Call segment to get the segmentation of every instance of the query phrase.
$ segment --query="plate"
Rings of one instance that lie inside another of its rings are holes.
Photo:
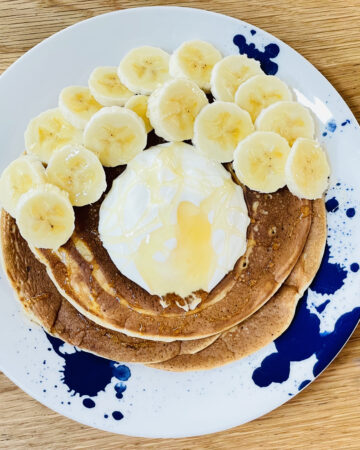
[[[226,55],[241,52],[259,60],[265,73],[278,75],[293,88],[298,101],[310,108],[317,119],[317,137],[326,146],[332,168],[331,186],[327,194],[328,226],[327,246],[321,268],[313,283],[300,302],[293,323],[281,337],[255,354],[224,367],[205,372],[171,373],[148,368],[141,365],[115,363],[81,351],[45,334],[43,330],[25,318],[2,272],[0,283],[1,304],[0,325],[0,369],[14,382],[35,399],[61,414],[88,425],[112,432],[142,437],[182,437],[212,433],[242,424],[265,414],[289,400],[317,377],[332,360],[350,337],[360,318],[360,205],[360,183],[358,173],[360,165],[360,129],[352,113],[335,89],[309,62],[288,46],[268,33],[239,20],[202,10],[173,7],[150,7],[120,11],[92,18],[61,31],[32,49],[8,69],[0,78],[0,137],[2,145],[0,171],[24,149],[23,133],[29,120],[41,112],[56,105],[58,93],[66,85],[85,84],[91,71],[97,65],[117,65],[124,54],[133,47],[147,44],[161,47],[170,52],[185,40],[198,38],[212,42]]]

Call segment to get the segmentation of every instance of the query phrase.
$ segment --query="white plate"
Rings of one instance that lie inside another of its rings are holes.
[[[233,18],[200,10],[171,7],[149,7],[115,12],[84,21],[53,36],[32,49],[7,70],[0,78],[0,138],[1,142],[0,171],[24,149],[23,133],[29,120],[42,111],[55,106],[60,89],[70,84],[85,84],[92,69],[99,65],[117,65],[124,54],[133,47],[146,44],[159,46],[170,52],[185,40],[198,38],[210,41],[226,55],[242,51],[261,59],[265,70],[275,72],[294,89],[299,101],[309,107],[317,118],[317,135],[327,148],[332,168],[331,186],[328,193],[329,223],[328,248],[319,275],[299,305],[294,322],[286,333],[275,342],[248,358],[218,369],[199,373],[169,373],[131,364],[124,366],[81,352],[54,339],[49,341],[44,332],[24,317],[4,276],[0,280],[1,305],[0,324],[0,368],[21,388],[46,406],[82,423],[113,432],[144,437],[183,437],[215,432],[239,425],[261,416],[287,401],[312,380],[329,364],[350,336],[360,317],[360,260],[360,177],[360,131],[354,116],[334,88],[310,63],[285,44],[264,31]]]

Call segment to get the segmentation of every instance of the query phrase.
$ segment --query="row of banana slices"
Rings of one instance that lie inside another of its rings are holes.
[[[274,76],[267,76],[262,72],[259,62],[244,55],[233,55],[222,58],[220,53],[212,44],[202,41],[190,41],[184,43],[171,55],[156,47],[144,46],[133,49],[123,58],[118,67],[98,67],[89,76],[88,87],[70,86],[62,90],[59,97],[59,107],[41,114],[30,122],[25,134],[26,152],[37,155],[43,162],[47,163],[53,151],[67,143],[80,143],[97,154],[103,166],[115,166],[126,163],[146,147],[147,133],[154,128],[157,135],[168,141],[182,141],[192,139],[196,150],[207,157],[220,162],[233,161],[235,150],[241,141],[256,130],[276,132],[287,140],[291,147],[298,137],[313,139],[315,128],[314,121],[308,109],[293,100],[291,91],[283,81]],[[272,188],[262,184],[250,187],[265,192]],[[216,101],[209,104],[206,94],[210,89]],[[270,158],[264,154],[264,164]],[[319,196],[315,189],[312,198]],[[273,165],[267,164],[270,171]]]
[[[114,166],[126,163],[146,146],[146,133],[154,128],[157,135],[168,141],[182,141],[192,139],[196,149],[210,158],[224,163],[233,160],[234,151],[239,142],[256,129],[262,131],[274,131],[286,138],[291,146],[298,137],[314,138],[314,122],[309,110],[292,100],[292,93],[284,82],[274,76],[267,76],[262,72],[259,62],[244,55],[233,55],[223,58],[217,49],[207,42],[191,41],[182,44],[171,56],[159,48],[147,46],[132,49],[121,61],[119,67],[98,67],[91,73],[87,87],[71,86],[62,90],[59,97],[59,108],[45,112],[31,121],[25,134],[25,141],[27,152],[35,154],[46,163],[54,148],[69,142],[82,143],[97,154],[104,166]],[[205,94],[210,88],[216,101],[210,104]]]
[[[106,188],[105,173],[102,166],[112,167],[127,163],[147,146],[147,133],[154,128],[156,134],[168,141],[181,141],[192,139],[195,149],[206,157],[221,162],[233,161],[234,169],[240,181],[252,189],[262,192],[273,192],[286,184],[296,196],[308,198],[319,198],[326,188],[329,169],[325,153],[314,139],[314,122],[309,110],[293,100],[291,92],[285,83],[275,76],[268,76],[263,73],[258,62],[243,55],[234,55],[223,58],[215,47],[205,41],[190,41],[182,44],[171,56],[159,48],[146,46],[133,49],[123,58],[118,67],[98,67],[90,75],[87,86],[68,86],[61,91],[57,108],[46,111],[30,121],[25,133],[26,155],[13,162],[4,172],[0,180],[0,203],[16,219],[22,234],[34,247],[57,248],[67,240],[74,228],[73,206],[81,206],[97,201]],[[206,94],[210,89],[215,101],[209,104]]]
[[[56,249],[65,243],[71,236],[75,227],[75,218],[73,206],[83,206],[97,201],[105,190],[107,185],[104,169],[98,158],[94,153],[80,145],[69,144],[54,151],[45,168],[42,162],[34,155],[23,155],[12,162],[3,172],[0,179],[0,204],[11,216],[15,218],[21,234],[28,243],[34,247]]]

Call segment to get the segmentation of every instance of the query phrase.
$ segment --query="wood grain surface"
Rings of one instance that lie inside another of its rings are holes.
[[[202,437],[174,440],[151,440],[114,435],[86,427],[58,415],[32,399],[0,373],[0,448],[93,449],[130,449],[134,448],[179,449],[258,449],[313,449],[360,449],[360,328],[358,328],[338,358],[319,378],[302,393],[277,410],[251,423],[223,432]],[[304,0],[263,0],[187,1],[183,2],[153,1],[96,0],[92,1],[60,0],[0,0],[0,73],[25,52],[50,35],[81,20],[106,12],[137,6],[162,5],[174,4],[213,10],[244,20],[273,34],[287,43],[311,61],[329,80],[344,98],[358,119],[360,118],[360,1]]]

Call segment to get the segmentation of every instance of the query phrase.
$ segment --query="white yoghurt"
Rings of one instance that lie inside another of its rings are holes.
[[[100,209],[99,233],[104,246],[120,272],[152,294],[162,296],[172,292],[184,298],[199,289],[209,292],[234,266],[237,260],[246,251],[246,231],[250,221],[241,188],[232,181],[230,175],[221,164],[207,159],[194,151],[192,146],[182,143],[170,143],[157,146],[143,152],[130,161],[125,171],[115,180]]]

